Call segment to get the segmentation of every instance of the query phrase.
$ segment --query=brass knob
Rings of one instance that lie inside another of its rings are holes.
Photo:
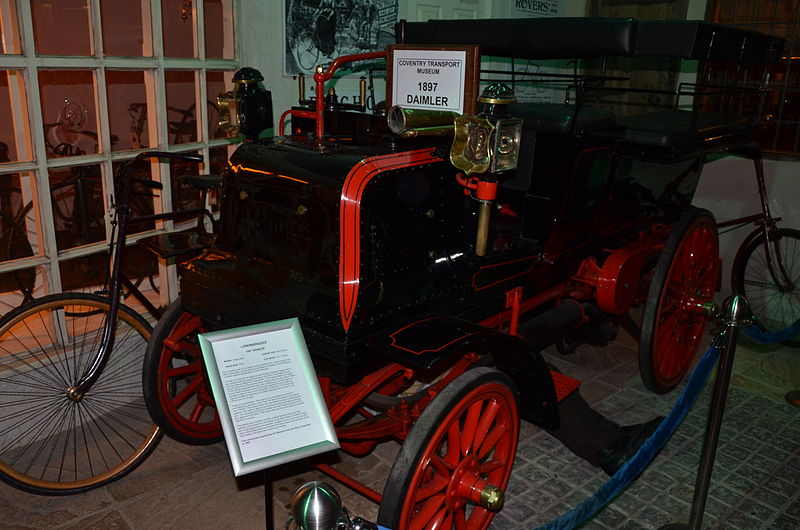
[[[481,491],[480,498],[480,505],[493,512],[499,511],[504,506],[504,492],[499,487],[492,485],[488,485]]]

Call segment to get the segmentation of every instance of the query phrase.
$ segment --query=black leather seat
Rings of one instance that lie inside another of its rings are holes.
[[[566,134],[610,127],[615,123],[615,116],[612,111],[603,109],[585,108],[580,108],[576,115],[576,105],[567,105],[560,103],[527,103],[510,105],[509,110],[512,116],[523,119],[525,128],[531,128],[536,131],[558,134]]]

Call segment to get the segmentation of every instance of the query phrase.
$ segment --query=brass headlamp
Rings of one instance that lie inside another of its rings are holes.
[[[522,127],[522,120],[511,117],[507,107],[516,101],[512,89],[503,83],[495,83],[487,87],[478,99],[482,109],[477,116],[459,116],[455,118],[455,132],[450,154],[451,163],[468,175],[477,174],[473,178],[456,177],[468,193],[474,193],[476,199],[480,201],[475,251],[478,256],[485,255],[487,247],[491,206],[496,196],[499,172],[515,169],[517,165]]]
[[[249,140],[257,139],[261,132],[266,129],[272,127],[272,108],[271,93],[260,85],[263,78],[260,72],[253,68],[245,67],[236,71],[233,77],[234,90],[223,93],[216,97],[219,110],[218,123],[219,127],[229,135],[235,135],[241,133]]]

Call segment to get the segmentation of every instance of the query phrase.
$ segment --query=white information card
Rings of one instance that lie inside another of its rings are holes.
[[[235,475],[237,476],[338,448],[339,444],[302,333],[298,320],[294,319],[201,334],[199,340]]]
[[[458,50],[425,50],[395,49],[392,58],[393,80],[392,104],[407,108],[448,111],[463,114],[466,76],[467,72],[467,52]]]

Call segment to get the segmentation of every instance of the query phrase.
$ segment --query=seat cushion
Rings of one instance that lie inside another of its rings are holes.
[[[581,108],[576,116],[576,107],[572,105],[567,105],[560,103],[525,103],[509,105],[509,110],[512,116],[524,119],[524,129],[531,128],[536,131],[562,134],[609,127],[615,123],[615,116],[613,112],[605,109]]]
[[[642,114],[618,119],[617,123],[625,128],[624,140],[629,142],[661,146],[682,146],[692,141],[701,142],[710,138],[728,135],[746,130],[749,126],[748,120],[740,116],[702,112],[696,114],[696,122],[692,124],[692,111],[672,110],[660,112]]]

